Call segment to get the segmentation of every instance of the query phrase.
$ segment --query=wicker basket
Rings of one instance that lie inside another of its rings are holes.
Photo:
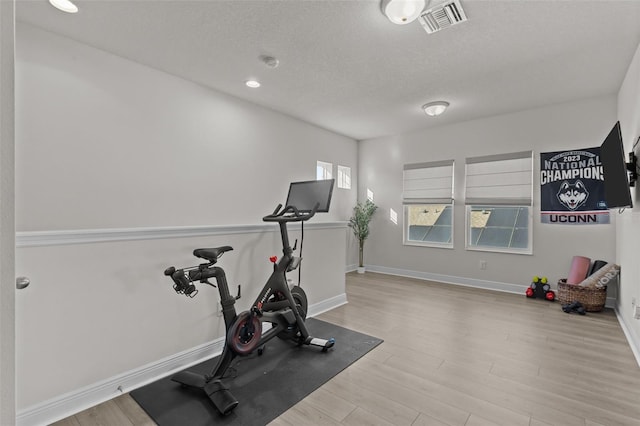
[[[562,304],[569,304],[575,301],[579,301],[584,307],[587,312],[598,312],[603,310],[606,300],[606,287],[602,288],[593,288],[567,284],[565,279],[558,280],[558,301]]]

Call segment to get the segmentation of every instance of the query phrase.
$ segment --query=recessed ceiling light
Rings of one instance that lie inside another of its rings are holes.
[[[245,83],[247,87],[253,88],[257,88],[261,86],[261,84],[256,80],[247,80]]]
[[[448,107],[449,103],[445,101],[437,101],[431,102],[426,104],[421,107],[427,115],[432,116],[437,116],[443,113]]]
[[[49,0],[50,4],[60,10],[67,13],[77,13],[78,9],[76,5],[69,0]]]

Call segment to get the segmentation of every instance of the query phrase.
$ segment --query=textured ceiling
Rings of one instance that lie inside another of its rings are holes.
[[[381,14],[378,0],[316,0],[208,1],[156,0],[124,1],[76,0],[80,12],[70,16],[51,7],[46,0],[17,0],[16,19],[80,41],[84,43],[272,109],[358,140],[419,130],[423,128],[617,92],[640,41],[640,1],[461,0],[469,21],[428,36],[417,21],[403,26],[394,25]],[[436,100],[448,100],[452,105],[444,115],[431,119],[422,113],[421,104]],[[280,67],[268,69],[257,57],[267,54],[279,58]],[[259,78],[263,87],[252,90],[243,85],[246,78]]]

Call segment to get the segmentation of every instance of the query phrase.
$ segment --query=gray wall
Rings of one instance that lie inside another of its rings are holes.
[[[633,318],[635,306],[631,304],[635,297],[636,305],[640,302],[640,264],[639,260],[640,246],[640,197],[638,197],[640,182],[632,190],[634,210],[627,209],[619,218],[617,222],[616,257],[621,266],[620,287],[620,294],[617,306],[622,320],[627,330],[627,335],[631,339],[636,357],[640,364],[640,320]],[[621,129],[626,153],[630,152],[640,136],[640,45],[634,57],[618,95],[618,116],[621,123]],[[640,148],[636,147],[635,151],[636,155],[640,155]]]
[[[0,340],[2,344],[0,348],[0,424],[9,425],[15,421],[15,369],[14,365],[15,349],[15,299],[14,246],[15,242],[14,215],[14,58],[14,1],[0,1]]]
[[[540,224],[539,197],[539,176],[534,172],[533,255],[505,254],[465,250],[464,167],[466,157],[534,150],[534,170],[539,170],[539,152],[599,146],[616,119],[616,96],[608,96],[446,126],[436,127],[420,132],[364,141],[359,144],[359,193],[364,194],[367,188],[373,189],[380,211],[373,223],[371,236],[365,249],[365,263],[374,267],[393,269],[398,273],[419,276],[425,272],[451,282],[475,284],[487,281],[487,286],[524,292],[534,275],[545,275],[554,283],[567,275],[572,256],[579,255],[612,261],[615,257],[615,224],[582,226],[544,225]],[[392,207],[402,218],[402,164],[455,159],[454,249],[428,248],[402,245],[402,220],[396,225],[390,222],[388,210]],[[486,270],[480,270],[479,260],[487,261]],[[616,220],[616,214],[612,212],[612,222]]]
[[[278,234],[261,227],[261,218],[286,198],[289,181],[315,179],[316,159],[351,167],[357,183],[357,145],[355,141],[246,102],[18,22],[16,41],[16,199],[18,242],[16,264],[17,274],[30,276],[33,284],[16,299],[18,411],[22,412],[75,391],[223,337],[224,325],[216,313],[217,293],[204,290],[194,301],[175,295],[162,272],[168,265],[185,266],[197,263],[191,254],[193,248],[230,244],[236,249],[222,259],[232,286],[242,284],[245,297],[239,301],[238,310],[246,309],[270,272],[269,255],[281,255]],[[356,199],[356,186],[351,190],[335,189],[331,212],[311,221],[335,224],[314,230],[312,222],[304,244],[303,281],[311,306],[343,294],[346,232],[344,224]],[[179,237],[163,237],[166,233],[187,231],[202,225],[207,231]],[[125,230],[136,237],[132,240],[120,238]]]

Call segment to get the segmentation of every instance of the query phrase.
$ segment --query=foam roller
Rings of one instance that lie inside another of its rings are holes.
[[[590,276],[594,274],[597,271],[606,265],[607,265],[608,262],[601,260],[595,260],[592,265],[588,274],[588,276]]]

